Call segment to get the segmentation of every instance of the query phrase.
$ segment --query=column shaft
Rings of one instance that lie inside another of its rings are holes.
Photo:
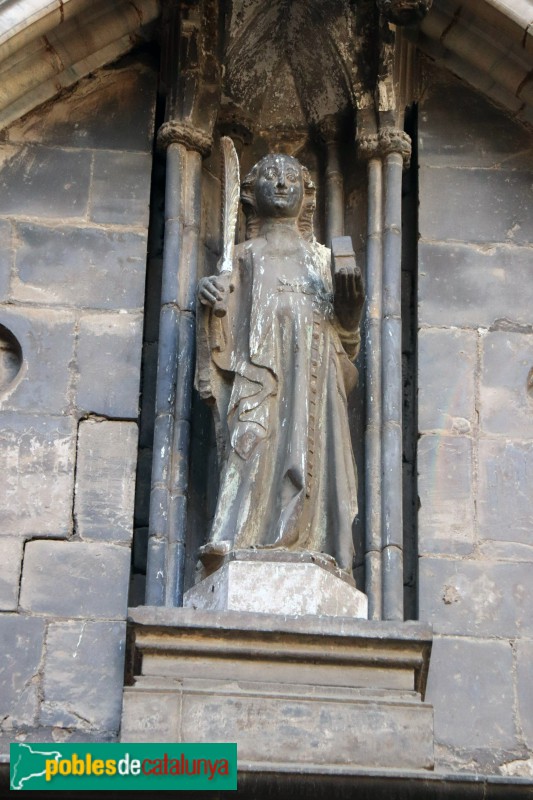
[[[385,157],[385,187],[383,211],[383,312],[382,335],[382,388],[383,406],[382,429],[382,509],[383,619],[403,620],[403,565],[402,560],[403,540],[402,477],[402,352],[401,329],[401,217],[403,156],[398,152],[389,152]]]
[[[366,501],[365,556],[366,593],[369,599],[369,619],[380,619],[382,611],[381,540],[381,428],[382,414],[381,337],[382,315],[382,166],[380,157],[372,157],[368,163],[368,202],[366,284],[367,310],[366,321],[366,402],[365,445],[365,497]]]

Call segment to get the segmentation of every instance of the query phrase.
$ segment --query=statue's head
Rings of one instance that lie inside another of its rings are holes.
[[[291,156],[282,154],[268,154],[257,163],[243,180],[241,190],[241,196],[247,219],[247,239],[257,235],[260,220],[267,218],[295,219],[302,234],[307,238],[311,239],[313,235],[312,224],[316,192],[307,169]]]

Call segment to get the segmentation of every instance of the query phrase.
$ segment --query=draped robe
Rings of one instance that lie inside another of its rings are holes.
[[[199,321],[197,385],[202,396],[215,404],[221,473],[218,499],[209,542],[229,542],[232,548],[268,547],[321,552],[333,556],[341,568],[351,572],[353,556],[352,524],[357,510],[356,473],[347,415],[347,395],[357,381],[357,370],[351,362],[358,352],[360,332],[343,330],[334,314],[330,251],[318,243],[306,241],[296,229],[276,225],[271,231],[236,247],[232,273],[220,277],[233,291],[228,294],[227,315],[220,320],[209,307],[199,306]]]

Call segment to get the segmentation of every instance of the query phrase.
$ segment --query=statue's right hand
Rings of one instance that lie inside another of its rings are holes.
[[[219,276],[211,276],[200,279],[198,287],[198,295],[200,302],[204,305],[214,306],[218,302],[224,302],[225,300],[227,289],[228,288]]]

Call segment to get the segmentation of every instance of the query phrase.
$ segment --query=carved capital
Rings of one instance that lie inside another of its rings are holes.
[[[189,150],[193,150],[198,152],[205,157],[210,153],[213,143],[213,137],[187,123],[175,121],[166,121],[160,128],[158,132],[157,141],[158,147],[165,151],[171,143],[178,143],[183,145]]]
[[[366,134],[358,136],[357,141],[357,146],[360,158],[364,160],[369,160],[372,158],[381,157],[380,143],[378,133]]]
[[[419,23],[425,17],[432,5],[432,0],[377,0],[378,8],[388,21],[398,25],[410,25]]]
[[[397,153],[402,156],[405,167],[409,164],[411,152],[411,139],[404,131],[391,127],[381,128],[378,133],[360,135],[357,140],[357,144],[360,157],[365,160],[384,157],[392,153]]]
[[[321,142],[327,145],[328,144],[338,141],[340,133],[340,122],[338,116],[332,114],[324,117],[317,123],[316,128],[318,137]]]
[[[405,166],[409,165],[412,148],[411,139],[408,134],[401,130],[391,127],[381,128],[379,132],[380,151],[383,156],[393,153],[397,153],[402,156]]]
[[[234,140],[237,139],[244,145],[249,145],[253,139],[254,127],[252,119],[240,109],[236,107],[224,106],[219,111],[217,121],[219,133],[222,135],[228,136]]]

